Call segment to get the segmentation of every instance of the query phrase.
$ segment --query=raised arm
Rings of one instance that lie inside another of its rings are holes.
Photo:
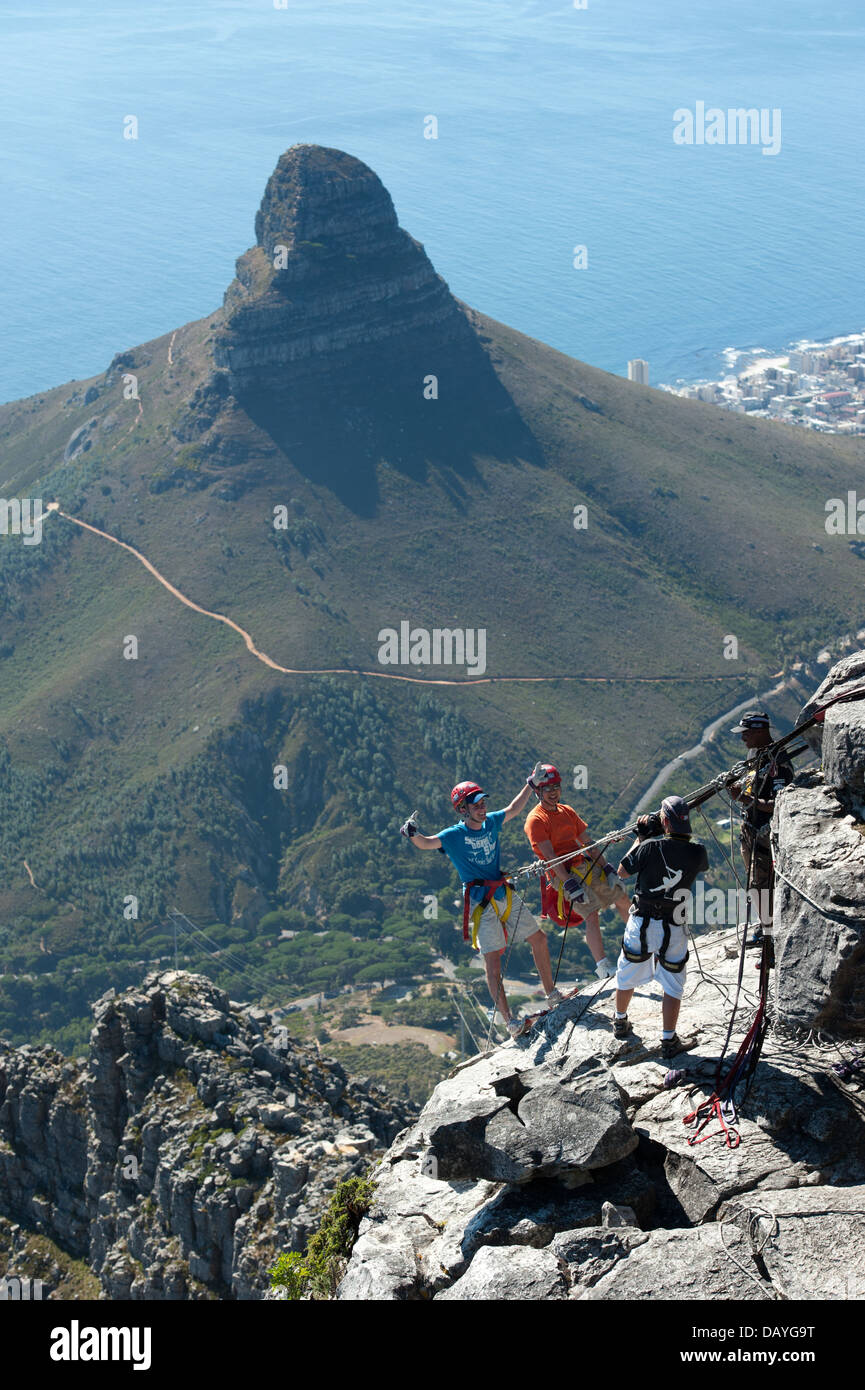
[[[521,813],[532,795],[534,789],[528,780],[522,789],[513,799],[509,805],[505,808],[504,817],[505,822],[512,820]]]
[[[542,776],[544,764],[536,763],[523,788],[513,799],[511,803],[505,808],[504,821],[509,821],[521,813],[532,794],[536,792],[538,780]]]

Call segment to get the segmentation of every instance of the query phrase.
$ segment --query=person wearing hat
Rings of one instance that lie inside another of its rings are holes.
[[[761,945],[764,929],[771,931],[774,870],[770,842],[770,830],[776,797],[781,790],[793,780],[794,770],[788,755],[782,750],[769,754],[760,752],[772,743],[769,714],[761,710],[746,713],[731,732],[740,734],[749,755],[748,761],[752,766],[742,781],[729,788],[731,797],[741,803],[742,811],[740,842],[746,873],[746,889],[758,889],[761,907],[759,924],[748,945]]]
[[[635,988],[656,978],[663,988],[661,1057],[669,1059],[682,1049],[676,1030],[685,980],[688,954],[686,930],[683,921],[683,898],[700,873],[709,867],[705,846],[691,840],[690,813],[686,802],[679,796],[670,796],[662,802],[659,827],[655,816],[642,816],[637,823],[637,839],[618,866],[618,876],[623,879],[636,875],[635,890],[617,964],[614,1037],[625,1038],[632,1029],[626,1013]]]
[[[563,996],[554,986],[546,933],[502,874],[500,862],[500,837],[503,825],[520,814],[534,792],[544,766],[538,762],[520,792],[502,810],[487,812],[485,791],[475,782],[461,782],[451,791],[451,801],[461,821],[430,837],[420,833],[415,812],[399,829],[418,850],[442,850],[455,867],[463,883],[464,906],[463,933],[482,955],[490,995],[511,1036],[517,1036],[525,1025],[512,1017],[502,982],[501,961],[508,939],[512,946],[524,941],[530,946],[548,1004],[561,1003]]]

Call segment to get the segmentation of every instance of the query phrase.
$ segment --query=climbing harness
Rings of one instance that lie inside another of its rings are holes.
[[[774,965],[774,947],[771,928],[764,928],[760,964],[759,1002],[750,1026],[726,1074],[722,1077],[723,1064],[730,1042],[743,986],[744,963],[751,917],[751,880],[756,858],[752,852],[746,877],[747,904],[735,995],[724,1044],[716,1069],[716,1091],[682,1121],[696,1126],[688,1145],[705,1142],[707,1127],[716,1116],[727,1147],[736,1148],[741,1140],[737,1129],[736,1092],[743,1084],[747,1095],[769,1026],[767,1014],[769,977]],[[865,698],[865,684],[832,696],[789,733],[757,750],[757,758],[742,760],[683,799],[690,809],[702,808],[703,804],[747,777],[754,806],[761,767],[784,749],[791,760],[810,750],[807,742],[792,746],[809,729],[824,722],[827,711],[835,705]],[[511,910],[514,882],[521,877],[539,877],[554,866],[571,864],[575,857],[573,850],[548,860],[535,859],[496,880],[475,880],[467,885],[464,897],[463,936],[468,942],[470,922],[472,944],[477,945],[477,928],[484,909],[491,903],[504,927]],[[637,832],[639,817],[580,849],[580,858],[590,860],[580,880],[585,883],[596,864],[591,851],[603,851]],[[670,923],[662,917],[664,933],[660,959],[665,968],[674,972],[683,968],[691,952],[680,962],[668,963],[665,958],[670,936]],[[641,954],[624,951],[626,959],[639,962],[647,959],[645,907],[641,915]],[[557,981],[573,907],[570,900],[554,980]],[[814,907],[829,916],[776,866],[775,873]],[[570,1034],[608,980],[601,980],[587,999],[585,1007],[573,1022]],[[484,899],[472,911],[468,887],[484,886]],[[503,885],[507,895],[504,913],[499,913],[494,894]],[[499,992],[503,986],[514,937],[510,938],[502,968]],[[486,1042],[489,1047],[498,1001],[497,996]],[[732,853],[729,858],[737,886],[741,886]],[[700,968],[700,977],[726,990]],[[565,897],[560,889],[560,917]],[[709,825],[714,841],[720,843]]]
[[[621,949],[626,960],[632,963],[642,963],[649,959],[653,954],[657,954],[660,965],[670,973],[679,973],[684,969],[691,953],[687,950],[682,959],[674,962],[667,960],[666,955],[670,943],[671,931],[671,919],[660,915],[660,909],[653,907],[649,910],[645,905],[646,899],[637,894],[634,899],[634,905],[638,910],[633,919],[640,921],[640,952],[632,951],[624,945],[624,936]],[[660,952],[650,952],[647,943],[647,934],[649,923],[652,917],[662,922],[663,936]]]
[[[692,1124],[696,1126],[693,1135],[688,1138],[688,1143],[691,1147],[704,1142],[709,1138],[717,1137],[723,1134],[725,1143],[728,1148],[734,1149],[738,1147],[740,1142],[740,1134],[736,1126],[738,1118],[734,1104],[730,1101],[722,1101],[716,1093],[709,1100],[703,1103],[682,1120],[685,1125]],[[708,1126],[716,1117],[719,1122],[719,1129],[712,1134],[704,1133]]]
[[[491,905],[504,928],[511,912],[513,895],[512,886],[507,877],[501,876],[494,879],[473,879],[465,885],[463,909],[463,940],[468,943],[470,936],[473,948],[477,949],[477,935],[480,922],[486,907]],[[474,887],[484,887],[484,893],[480,903],[472,909],[469,889]],[[506,904],[503,912],[499,912],[495,895],[500,887],[504,887],[506,894]]]

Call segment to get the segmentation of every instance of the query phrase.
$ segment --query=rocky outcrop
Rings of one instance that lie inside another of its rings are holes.
[[[824,781],[851,810],[855,809],[860,820],[865,806],[865,701],[835,704],[827,712],[823,723],[808,731],[804,736],[815,751],[821,754]],[[865,686],[865,651],[856,651],[847,655],[834,666],[803,710],[799,720],[804,721],[826,700]]]
[[[22,1231],[41,1235],[97,1273],[106,1297],[127,1299],[260,1298],[268,1288],[267,1269],[282,1251],[303,1248],[339,1180],[365,1171],[375,1153],[390,1143],[412,1113],[410,1105],[388,1102],[383,1091],[347,1077],[341,1066],[294,1042],[265,1010],[240,1006],[204,977],[172,972],[149,976],[141,988],[108,995],[97,1003],[88,1061],[81,1066],[47,1048],[0,1046],[0,1213],[13,1222],[21,1246]]]
[[[255,222],[256,245],[239,258],[236,278],[225,296],[226,318],[216,345],[216,362],[228,368],[232,391],[241,397],[262,392],[286,396],[310,383],[319,392],[322,376],[341,377],[343,390],[352,382],[369,384],[382,369],[397,369],[401,378],[413,370],[419,396],[424,375],[435,371],[442,354],[473,352],[477,346],[467,318],[433,268],[421,245],[399,226],[390,195],[370,168],[342,151],[311,145],[296,145],[283,154],[269,180]]]
[[[529,1038],[467,1063],[439,1087],[413,1126],[393,1145],[378,1169],[376,1203],[363,1225],[339,1293],[341,1299],[500,1298],[754,1298],[835,1296],[853,1268],[854,1231],[830,1213],[843,1208],[864,1214],[863,1125],[855,1095],[831,1069],[831,1058],[811,1040],[794,1041],[778,1022],[768,1035],[754,1085],[738,1121],[740,1147],[730,1150],[713,1122],[703,1143],[692,1146],[693,1129],[682,1121],[714,1087],[715,1063],[723,1044],[739,961],[734,932],[699,938],[699,962],[688,981],[680,1031],[687,1049],[674,1063],[682,1074],[669,1090],[664,1084],[668,1066],[660,1060],[658,999],[638,992],[629,1010],[636,1032],[626,1042],[615,1042],[610,1026],[611,992],[579,995],[550,1014]],[[558,1158],[555,1176],[544,1170],[543,1132],[549,1117],[527,1117],[521,1154],[530,1156],[516,1176],[503,1170],[509,1139],[506,1134],[499,1174],[489,1177],[488,1150],[467,1139],[459,1178],[438,1169],[437,1145],[445,1106],[455,1119],[496,1107],[502,1079],[530,1095],[535,1073],[558,1076],[580,1106],[578,1083],[587,1075],[605,1076],[620,1100],[622,1138],[595,1168],[581,1164],[578,1144]],[[833,1229],[840,1243],[830,1278],[820,1263],[797,1265],[797,1252],[831,1246]],[[754,1262],[752,1245],[765,1237],[763,1274]],[[737,1038],[751,1019],[752,985],[747,997]],[[465,1154],[477,1153],[479,1174],[473,1182]]]
[[[778,874],[775,899],[779,1010],[790,1026],[827,1031],[844,1039],[865,1036],[865,801],[865,699],[832,705],[823,722],[805,735],[822,757],[822,773],[803,777],[779,799],[773,830],[773,844]],[[835,665],[799,717],[806,720],[825,699],[865,686],[865,652],[853,652]]]
[[[697,936],[678,1030],[685,1046],[670,1073],[660,1059],[658,987],[637,992],[629,1010],[635,1033],[618,1043],[610,1027],[612,986],[592,987],[545,1016],[529,1036],[467,1062],[438,1087],[413,1126],[399,1138],[380,1164],[376,1200],[361,1229],[338,1296],[342,1299],[722,1300],[835,1299],[865,1297],[859,1250],[865,1210],[865,1138],[856,1037],[861,1036],[865,981],[861,935],[865,916],[865,827],[849,808],[863,765],[854,735],[861,706],[839,706],[824,735],[834,751],[844,742],[846,761],[831,753],[829,778],[805,772],[779,797],[774,827],[779,867],[802,892],[778,882],[775,923],[778,965],[772,984],[768,1032],[753,1084],[736,1117],[727,1116],[741,1142],[728,1144],[717,1115],[698,1136],[687,1118],[713,1092],[736,989],[740,953],[735,929]],[[732,1049],[748,1029],[756,1006],[755,956],[748,954]],[[865,664],[865,653],[844,662],[843,678]]]
[[[354,508],[369,510],[376,499],[375,467],[383,460],[417,477],[434,464],[451,469],[469,468],[477,452],[542,463],[540,449],[494,369],[475,329],[471,311],[455,299],[418,242],[399,226],[391,197],[371,168],[344,152],[313,145],[296,145],[283,154],[267,185],[255,222],[256,245],[239,258],[213,341],[213,357],[230,395],[217,417],[215,387],[193,402],[175,425],[178,438],[195,434],[201,421],[210,420],[224,450],[231,441],[231,405],[240,403],[247,419],[258,427],[257,443],[274,442],[302,472],[333,488]],[[204,434],[199,445],[212,449],[213,437]]]

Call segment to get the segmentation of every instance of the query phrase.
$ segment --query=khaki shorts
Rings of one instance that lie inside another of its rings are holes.
[[[502,950],[507,945],[517,945],[525,941],[539,931],[543,930],[522,899],[514,892],[512,896],[511,911],[505,923],[507,937],[492,902],[484,909],[478,925],[477,936],[478,951],[483,955]],[[504,901],[496,904],[502,912],[506,909]]]
[[[611,888],[604,874],[596,864],[592,865],[585,879],[582,879],[586,869],[585,863],[574,865],[569,871],[582,880],[586,898],[585,902],[574,906],[585,917],[614,906],[619,902],[628,903],[628,896],[620,889]]]

